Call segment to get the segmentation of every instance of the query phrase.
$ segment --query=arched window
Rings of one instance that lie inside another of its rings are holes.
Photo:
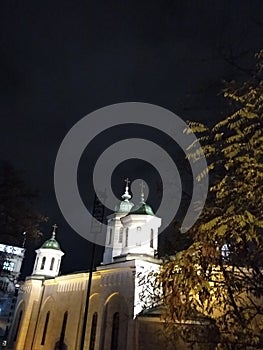
[[[50,269],[51,270],[53,270],[55,260],[54,256],[51,260]]]
[[[60,261],[62,260],[58,259],[57,266],[57,271],[55,272],[58,272],[60,265]]]
[[[14,342],[16,342],[20,326],[23,312],[22,309],[19,313],[17,324],[15,333],[14,337],[13,341],[14,339]]]
[[[119,312],[115,312],[113,316],[112,328],[111,345],[111,350],[118,350],[118,345],[119,327]]]
[[[98,316],[96,311],[93,315],[92,320],[91,331],[90,335],[90,339],[89,350],[94,350],[95,348],[96,332],[97,324],[97,320]]]
[[[44,325],[43,332],[42,336],[41,345],[44,345],[45,343],[46,335],[49,321],[50,313],[50,311],[48,311],[46,315],[45,323]]]
[[[128,228],[126,228],[125,239],[125,247],[128,247]]]
[[[67,310],[64,314],[61,330],[59,343],[62,348],[62,344],[63,346],[66,330],[68,316],[68,313]]]
[[[108,243],[110,246],[112,239],[112,229],[110,229],[109,232],[109,238]]]
[[[47,257],[43,257],[42,260],[40,269],[43,270],[45,266],[46,258]]]
[[[39,258],[38,256],[36,259],[36,260],[35,264],[34,269],[36,269],[38,264]]]
[[[119,243],[122,243],[123,241],[123,227],[121,227],[119,233]]]
[[[150,238],[150,247],[153,248],[153,243],[154,233],[153,229],[151,229]]]

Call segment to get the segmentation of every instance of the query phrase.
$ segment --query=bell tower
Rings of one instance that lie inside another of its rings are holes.
[[[128,178],[124,180],[126,181],[125,191],[121,198],[123,199],[121,202],[116,208],[116,212],[112,214],[107,217],[108,221],[107,228],[106,241],[104,254],[102,263],[105,265],[106,264],[113,262],[113,257],[120,254],[122,249],[124,233],[123,230],[123,226],[121,222],[121,218],[129,213],[134,205],[130,200],[132,196],[130,195],[129,190],[129,184],[130,182]]]
[[[36,258],[32,274],[32,276],[43,276],[48,278],[52,278],[58,276],[60,269],[61,259],[64,254],[62,251],[58,242],[55,238],[56,234],[57,224],[53,225],[53,230],[51,238],[43,243],[43,244],[40,248],[36,250]]]
[[[144,184],[142,181],[141,186],[141,199],[138,205],[131,210],[128,214],[120,219],[123,226],[124,236],[121,253],[121,259],[127,259],[128,255],[132,256],[137,255],[142,255],[150,257],[155,258],[156,254],[158,250],[158,231],[161,225],[161,219],[154,215],[152,208],[145,202],[144,195]]]
[[[130,180],[126,179],[126,183],[125,192],[122,197],[123,201],[121,201],[120,205],[116,208],[116,212],[108,217],[108,221],[105,250],[103,258],[103,265],[114,262],[128,260],[136,256],[143,256],[146,258],[155,259],[158,249],[158,232],[161,225],[161,218],[155,216],[151,207],[145,202],[144,195],[144,182],[141,183],[141,199],[138,205],[134,206],[134,204],[130,202],[131,197],[128,185]]]

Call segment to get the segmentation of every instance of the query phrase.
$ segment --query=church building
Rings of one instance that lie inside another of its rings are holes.
[[[139,204],[135,205],[130,201],[131,197],[127,183],[122,199],[115,212],[108,217],[105,249],[102,264],[93,271],[89,300],[87,323],[84,316],[89,276],[89,272],[81,272],[64,275],[59,275],[61,260],[64,254],[56,237],[56,224],[51,237],[36,252],[36,258],[31,277],[27,277],[18,297],[13,324],[8,344],[8,348],[15,350],[54,350],[59,349],[80,350],[82,340],[85,350],[126,350],[163,349],[164,343],[157,347],[157,333],[154,326],[160,323],[160,318],[150,314],[143,318],[143,304],[140,297],[142,290],[141,276],[153,271],[158,271],[160,261],[157,257],[158,245],[158,231],[161,225],[161,219],[155,216],[150,206],[145,202],[143,192]],[[149,330],[153,330],[150,337],[145,336]],[[83,334],[83,321],[85,325]]]

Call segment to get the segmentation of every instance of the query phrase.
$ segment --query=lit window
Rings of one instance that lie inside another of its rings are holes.
[[[3,270],[13,271],[14,269],[14,262],[10,261],[11,260],[7,260],[3,262]]]

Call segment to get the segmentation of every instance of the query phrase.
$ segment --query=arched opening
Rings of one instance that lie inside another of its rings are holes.
[[[101,343],[100,350],[127,350],[128,323],[129,319],[128,313],[128,307],[125,298],[118,293],[114,293],[110,295],[105,303],[105,307],[102,314],[101,331]]]
[[[55,258],[54,257],[51,259],[50,270],[52,271],[54,267]]]
[[[123,241],[123,229],[121,226],[119,234],[119,243],[122,243]]]
[[[125,247],[128,247],[128,228],[126,228],[125,239]]]
[[[58,272],[59,271],[60,263],[60,261],[62,260],[58,259],[57,266],[57,271],[55,272]]]
[[[46,258],[47,257],[43,257],[41,262],[41,266],[40,269],[43,270],[45,266]]]
[[[44,325],[42,337],[41,341],[41,345],[45,345],[45,342],[47,330],[49,321],[50,313],[50,311],[48,311],[46,315],[45,323]]]
[[[154,233],[153,229],[151,229],[150,238],[150,247],[153,248],[154,244],[153,243]]]
[[[115,312],[113,316],[112,322],[112,326],[111,343],[111,350],[118,350],[118,346],[119,328],[119,321],[120,319],[119,312]]]
[[[97,321],[98,315],[96,311],[93,315],[92,320],[91,330],[90,335],[90,339],[89,350],[94,350],[95,348],[96,335],[97,325]]]
[[[39,258],[40,257],[37,257],[35,262],[34,269],[36,269],[38,264]]]
[[[112,229],[110,229],[109,232],[109,237],[108,244],[110,245],[112,241]]]
[[[67,322],[68,317],[68,313],[67,310],[64,314],[63,319],[61,330],[59,344],[59,349],[62,349],[63,347],[65,337]]]
[[[20,327],[22,316],[23,312],[21,309],[18,316],[18,319],[15,332],[14,336],[13,341],[16,342],[18,334]]]

